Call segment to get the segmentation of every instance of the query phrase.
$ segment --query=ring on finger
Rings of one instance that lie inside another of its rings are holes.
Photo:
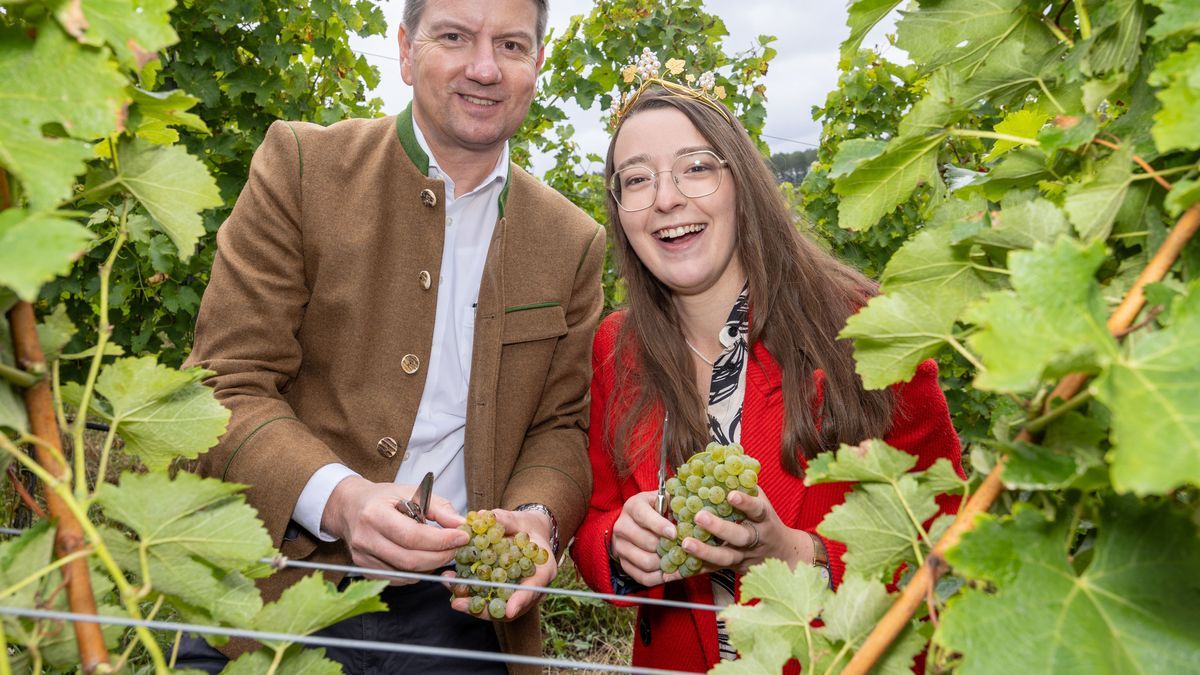
[[[760,543],[760,533],[758,529],[755,524],[751,521],[747,520],[746,522],[752,531],[754,535],[753,541],[746,547],[749,548],[756,548]]]

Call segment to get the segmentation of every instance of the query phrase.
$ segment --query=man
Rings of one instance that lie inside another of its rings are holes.
[[[329,127],[277,121],[268,131],[236,207],[218,235],[218,254],[200,312],[191,362],[217,371],[210,383],[234,416],[219,445],[201,459],[203,474],[250,485],[247,495],[287,558],[426,572],[444,567],[468,535],[455,529],[467,509],[495,508],[509,532],[522,531],[557,555],[583,518],[591,486],[585,445],[590,342],[603,302],[599,279],[604,252],[604,231],[580,210],[509,162],[507,143],[527,112],[542,61],[548,0],[408,0],[399,37],[402,77],[415,90],[412,105],[396,118],[346,121]],[[493,625],[467,614],[465,598],[452,604],[440,584],[391,585],[383,596],[392,611],[345,621],[325,634],[540,655],[541,643],[535,593],[517,592],[508,601],[505,620]],[[328,653],[353,672],[504,672],[503,664],[336,650]],[[436,475],[428,524],[421,524],[396,510],[428,470]],[[265,600],[271,600],[302,575],[289,569],[261,582]],[[554,555],[528,582],[548,584],[557,572]],[[234,655],[250,646],[234,641],[224,653]]]

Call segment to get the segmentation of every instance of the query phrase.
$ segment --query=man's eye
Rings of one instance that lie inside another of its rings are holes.
[[[449,42],[457,42],[461,41],[461,34],[451,32],[443,35],[443,39]]]
[[[505,41],[502,46],[506,51],[522,51],[522,46],[519,42],[511,41]]]

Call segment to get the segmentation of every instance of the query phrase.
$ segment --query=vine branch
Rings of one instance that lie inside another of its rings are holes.
[[[842,675],[865,675],[878,661],[890,645],[905,627],[939,577],[949,568],[944,557],[945,551],[957,544],[962,535],[975,527],[977,515],[984,514],[1005,490],[1002,477],[1005,460],[1001,457],[975,494],[960,510],[954,522],[938,542],[896,601],[875,627],[845,669]],[[1184,213],[1120,304],[1109,317],[1107,327],[1110,333],[1117,334],[1129,327],[1145,305],[1144,287],[1148,284],[1161,281],[1200,227],[1200,204],[1195,204]],[[1080,392],[1088,377],[1083,374],[1072,374],[1062,379],[1051,394],[1049,400],[1057,398],[1070,401]],[[1032,433],[1026,428],[1017,437],[1018,442],[1032,440]]]

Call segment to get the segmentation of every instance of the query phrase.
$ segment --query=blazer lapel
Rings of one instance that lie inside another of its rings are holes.
[[[504,299],[504,272],[508,262],[505,244],[508,218],[502,216],[496,224],[484,269],[477,304],[471,370],[468,394],[464,452],[469,453],[466,463],[466,476],[469,509],[491,508],[500,502],[494,479],[495,427],[495,399],[497,391],[501,351],[501,339]]]

